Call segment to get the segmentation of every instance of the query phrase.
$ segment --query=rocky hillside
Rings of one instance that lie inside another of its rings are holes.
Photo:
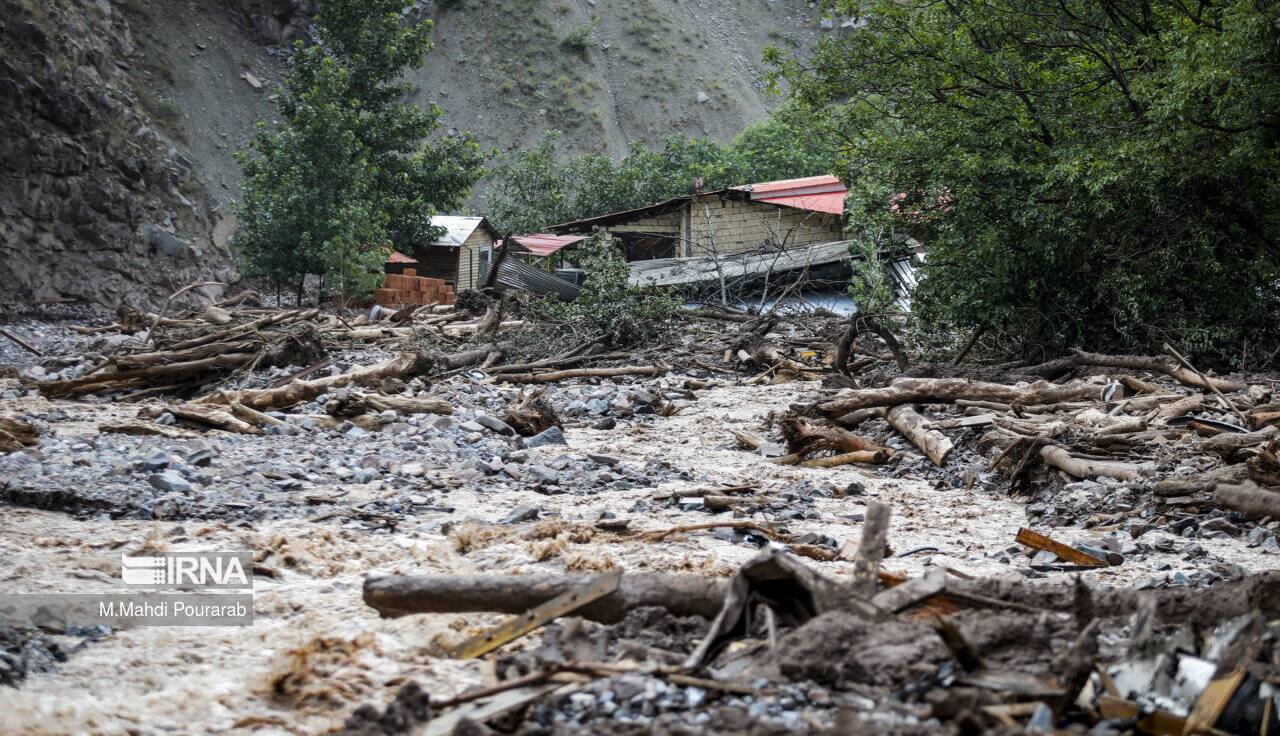
[[[151,120],[132,81],[129,67],[138,50],[128,22],[108,0],[0,0],[0,172],[0,302],[8,304],[72,299],[114,305],[124,300],[150,305],[180,286],[199,281],[223,281],[235,277],[226,243],[224,205],[208,196],[194,165]]]
[[[256,122],[273,123],[272,91],[282,76],[286,44],[307,34],[316,3],[309,0],[0,0],[4,11],[0,91],[4,179],[0,184],[1,277],[12,286],[0,302],[78,298],[113,305],[125,298],[149,304],[183,283],[231,279],[228,205],[238,194],[239,170],[232,154],[245,145]],[[435,20],[436,49],[411,79],[415,102],[445,107],[446,128],[473,130],[484,146],[504,150],[531,144],[550,127],[563,130],[565,150],[622,153],[632,140],[652,142],[674,132],[728,138],[765,115],[773,100],[763,91],[761,55],[768,44],[803,52],[822,31],[814,4],[800,0],[634,0],[438,0],[419,3],[417,15]]]

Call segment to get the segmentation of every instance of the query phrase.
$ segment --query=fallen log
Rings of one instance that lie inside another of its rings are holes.
[[[1205,473],[1168,478],[1158,481],[1152,485],[1153,494],[1162,497],[1182,496],[1213,491],[1217,485],[1238,483],[1246,479],[1247,474],[1245,466],[1237,464],[1219,467]]]
[[[491,351],[492,345],[447,356],[442,361],[418,352],[405,352],[388,361],[358,368],[338,375],[309,380],[295,380],[281,386],[263,389],[245,389],[208,395],[195,400],[196,403],[224,404],[234,400],[248,407],[260,410],[285,408],[313,399],[333,389],[350,385],[376,386],[387,378],[406,378],[427,373],[442,363],[445,368],[454,369],[483,359]]]
[[[368,576],[364,583],[364,602],[387,618],[421,613],[454,613],[487,612],[518,614],[588,582],[590,576],[564,576],[423,575],[417,576]],[[1141,591],[1123,587],[1102,586],[1093,591],[1094,615],[1100,618],[1126,617],[1143,604],[1153,604],[1160,621],[1181,624],[1188,622],[1212,623],[1257,611],[1268,619],[1280,615],[1280,573],[1266,571],[1239,581],[1222,582],[1215,586],[1215,607],[1204,606],[1202,597],[1185,588]],[[698,576],[639,573],[625,575],[617,592],[580,610],[577,614],[604,623],[617,623],[631,606],[661,606],[679,615],[697,615],[711,620],[720,611],[730,580]],[[989,578],[969,581],[948,578],[945,594],[950,597],[986,608],[1061,612],[1070,610],[1076,595],[1073,584],[1029,586],[1020,581]],[[885,573],[879,574],[881,583],[892,584]]]
[[[827,468],[856,463],[879,464],[886,462],[892,455],[892,451],[885,449],[872,451],[864,450],[844,453],[832,456],[809,459],[797,463],[797,467],[812,468]]]
[[[1161,405],[1158,411],[1158,416],[1166,418],[1181,416],[1199,411],[1204,410],[1205,398],[1202,394],[1183,398]]]
[[[238,418],[231,413],[212,406],[186,402],[188,403],[169,406],[164,409],[179,419],[230,432],[246,434],[260,434],[261,430],[255,425]]]
[[[364,602],[385,617],[396,617],[418,613],[461,613],[479,611],[520,614],[551,599],[581,586],[585,578],[573,576],[418,575],[414,576],[370,576],[365,579],[363,593]],[[638,573],[624,575],[616,591],[575,611],[575,615],[602,623],[615,623],[622,620],[628,611],[639,607],[660,606],[677,615],[695,615],[710,619],[716,617],[728,587],[728,581],[692,576]]]
[[[508,404],[504,421],[521,436],[530,437],[538,434],[553,426],[561,426],[561,421],[555,410],[544,395],[546,391],[545,387],[533,391],[519,400]]]
[[[1240,450],[1262,444],[1280,434],[1280,427],[1272,425],[1256,431],[1247,433],[1222,433],[1202,441],[1196,446],[1199,450],[1216,454],[1227,457]]]
[[[25,350],[39,357],[43,357],[43,353],[25,341],[6,329],[0,327],[0,335],[10,340]]]
[[[664,372],[665,368],[658,366],[623,366],[611,368],[580,368],[540,373],[518,373],[504,374],[494,377],[500,381],[514,383],[547,383],[574,378],[591,377],[613,377],[627,375],[652,375]]]
[[[885,388],[852,390],[816,405],[817,410],[831,417],[838,417],[860,409],[876,407],[889,407],[907,404],[953,403],[958,400],[983,401],[1015,405],[1051,404],[1088,398],[1098,395],[1099,387],[1095,385],[1079,384],[1057,385],[1044,382],[1018,386],[1014,386],[950,378],[899,378]]]
[[[1219,484],[1214,489],[1214,503],[1219,506],[1233,510],[1254,518],[1280,518],[1280,491],[1269,489],[1248,480],[1238,484]]]
[[[899,405],[882,411],[882,415],[891,426],[921,450],[930,461],[937,466],[943,466],[954,446],[950,439],[941,432],[926,427],[926,419],[907,405]]]
[[[1040,456],[1045,464],[1058,469],[1078,479],[1093,479],[1099,477],[1108,477],[1120,480],[1138,480],[1141,476],[1141,466],[1125,462],[1083,459],[1072,456],[1063,447],[1056,445],[1046,445],[1040,449]]]
[[[1247,384],[1241,382],[1205,376],[1184,366],[1171,356],[1144,356],[1110,355],[1074,350],[1071,359],[1075,365],[1150,371],[1167,375],[1185,385],[1197,388],[1227,392],[1241,391],[1247,389]]]
[[[278,426],[282,426],[287,425],[287,422],[254,409],[245,406],[237,401],[231,400],[229,404],[233,414],[244,421],[259,427]]]
[[[421,414],[425,413],[446,415],[453,414],[453,406],[448,401],[437,398],[419,398],[399,396],[384,396],[373,394],[362,394],[353,392],[343,396],[338,396],[326,403],[325,412],[333,416],[352,417],[389,410],[404,414]]]
[[[28,446],[33,446],[39,444],[39,434],[37,428],[32,424],[23,420],[5,417],[0,417],[0,452],[14,452]]]
[[[888,450],[878,444],[837,427],[815,425],[793,415],[787,415],[780,422],[780,429],[789,452],[804,455],[828,451],[845,452],[870,451],[874,452]]]
[[[192,431],[174,427],[162,425],[150,421],[132,420],[124,420],[113,422],[108,422],[98,425],[99,433],[122,434],[136,436],[159,436],[174,439],[200,436]]]

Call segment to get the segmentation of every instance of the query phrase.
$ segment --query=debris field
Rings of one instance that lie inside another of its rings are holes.
[[[220,628],[0,627],[0,731],[7,733],[513,734],[1052,733],[1280,733],[1280,401],[1273,376],[1216,376],[1200,370],[1171,345],[1158,357],[1077,353],[1039,365],[911,365],[873,331],[824,312],[759,316],[707,308],[690,310],[664,341],[619,349],[593,341],[538,339],[545,327],[512,305],[460,293],[457,305],[370,310],[265,308],[253,291],[200,309],[11,316],[0,335],[0,557],[0,593],[116,591],[122,555],[243,547],[253,551],[254,625]]]

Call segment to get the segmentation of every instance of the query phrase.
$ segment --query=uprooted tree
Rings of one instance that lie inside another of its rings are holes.
[[[306,275],[317,274],[334,287],[350,293],[370,292],[380,278],[383,260],[393,247],[405,249],[434,239],[440,230],[430,225],[433,213],[459,205],[481,173],[482,154],[470,135],[433,137],[443,111],[434,105],[425,108],[403,102],[409,86],[401,80],[405,72],[420,65],[430,48],[431,22],[409,23],[405,17],[410,0],[323,0],[316,22],[319,40],[314,45],[294,44],[291,67],[276,101],[284,124],[275,130],[260,127],[248,151],[240,156],[245,175],[243,200],[237,208],[241,223],[234,239],[247,273],[296,287],[300,298]]]
[[[913,311],[928,324],[951,326],[968,335],[979,329],[1034,358],[1074,346],[1149,351],[1170,339],[1212,364],[1258,365],[1276,350],[1280,297],[1280,180],[1275,175],[1280,139],[1280,26],[1275,23],[1277,3],[1234,0],[1213,3],[1017,0],[936,3],[929,0],[833,0],[827,9],[858,17],[851,32],[822,41],[809,61],[773,58],[797,101],[844,146],[853,234],[890,248],[911,233],[929,247],[923,282],[913,298]]]

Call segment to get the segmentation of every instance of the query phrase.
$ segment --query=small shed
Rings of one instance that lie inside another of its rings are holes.
[[[498,234],[484,217],[474,216],[439,215],[432,218],[432,224],[445,230],[444,234],[432,243],[414,248],[413,259],[417,262],[416,271],[419,276],[441,280],[453,286],[455,290],[474,288],[484,277],[492,260],[494,247]],[[388,261],[388,273],[393,265]]]

